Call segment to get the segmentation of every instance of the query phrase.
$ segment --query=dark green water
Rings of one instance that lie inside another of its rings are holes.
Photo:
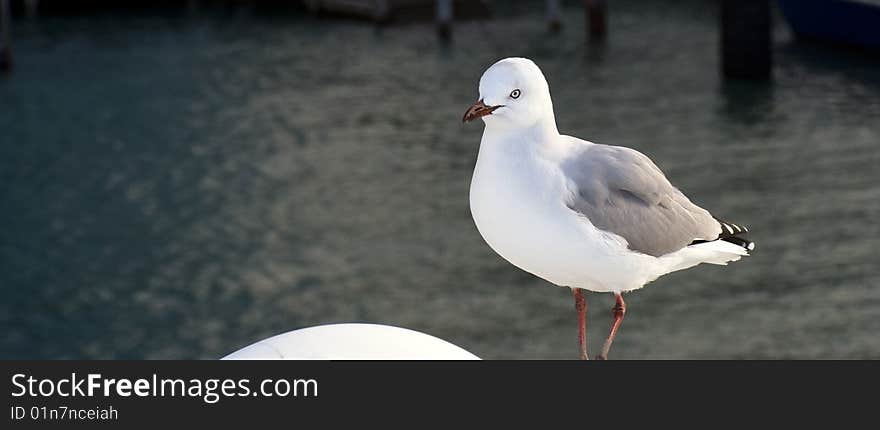
[[[484,244],[469,217],[468,188],[482,127],[460,125],[461,113],[475,99],[478,76],[496,59],[513,55],[530,56],[546,71],[553,91],[560,131],[596,141],[631,146],[649,154],[692,199],[719,216],[751,227],[758,248],[752,257],[728,267],[704,266],[667,276],[627,297],[628,313],[611,355],[617,358],[880,358],[880,60],[863,54],[795,44],[782,24],[777,31],[775,77],[772,84],[724,84],[718,76],[716,16],[706,2],[614,2],[610,17],[611,38],[605,48],[584,46],[581,9],[567,9],[563,34],[549,35],[537,10],[503,14],[490,21],[457,23],[452,45],[439,44],[429,23],[394,26],[378,31],[367,23],[255,14],[246,9],[192,16],[169,12],[148,17],[108,14],[15,22],[16,72],[0,86],[0,358],[215,358],[269,335],[314,324],[349,321],[389,323],[420,330],[452,341],[485,358],[576,358],[575,317],[569,293],[511,267]],[[608,328],[612,296],[590,294],[589,339],[595,353]]]

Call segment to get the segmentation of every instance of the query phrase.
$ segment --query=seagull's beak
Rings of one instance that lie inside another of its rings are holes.
[[[462,120],[465,123],[484,116],[491,114],[495,110],[502,106],[501,105],[495,106],[487,106],[482,99],[473,105],[466,111]]]

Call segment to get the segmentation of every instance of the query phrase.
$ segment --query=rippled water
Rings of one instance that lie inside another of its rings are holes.
[[[45,17],[15,26],[16,74],[0,83],[0,358],[214,358],[266,336],[308,325],[346,321],[382,322],[422,330],[458,344],[485,358],[576,358],[575,319],[570,293],[513,268],[484,245],[469,216],[468,187],[481,131],[479,124],[460,125],[461,113],[476,97],[476,83],[484,68],[502,56],[527,55],[542,65],[552,85],[560,131],[597,141],[632,146],[651,156],[686,193],[721,217],[750,226],[758,246],[754,256],[729,267],[704,266],[667,276],[626,298],[630,308],[611,356],[618,358],[880,357],[880,168],[880,60],[863,54],[794,44],[783,25],[777,31],[775,79],[772,84],[723,83],[718,76],[715,11],[701,2],[675,3],[624,1],[612,5],[609,42],[606,47],[584,46],[581,10],[566,9],[564,33],[549,35],[536,9],[502,13],[493,20],[457,23],[452,45],[438,43],[429,22],[377,28],[363,22],[254,14],[245,9],[193,16],[172,13],[149,16],[101,14],[85,17]],[[596,351],[608,327],[612,296],[590,294],[590,348]]]

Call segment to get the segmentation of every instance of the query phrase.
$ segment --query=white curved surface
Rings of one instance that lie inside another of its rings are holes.
[[[337,360],[480,360],[477,356],[449,342],[421,332],[393,326],[373,324],[347,323],[310,327],[292,331],[268,338],[245,347],[222,358],[246,360],[248,359]]]

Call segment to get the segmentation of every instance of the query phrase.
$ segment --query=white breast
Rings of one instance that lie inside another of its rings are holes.
[[[565,205],[566,180],[553,158],[542,155],[526,142],[493,141],[484,136],[471,184],[470,203],[473,218],[481,235],[494,251],[519,268],[561,286],[583,288],[595,291],[621,291],[640,287],[647,281],[642,258],[633,258],[617,238],[600,232],[585,219],[577,215]]]

